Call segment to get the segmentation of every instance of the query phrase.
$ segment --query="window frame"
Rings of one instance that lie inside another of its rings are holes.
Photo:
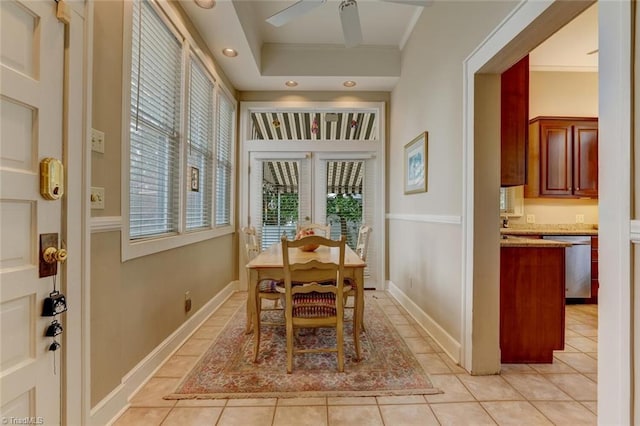
[[[233,107],[234,119],[237,120],[237,100],[224,85],[211,59],[204,55],[177,12],[166,0],[148,0],[163,22],[182,44],[182,56],[181,95],[179,141],[180,148],[178,185],[180,189],[179,204],[179,223],[177,232],[132,240],[130,236],[130,127],[131,114],[130,109],[131,93],[133,22],[133,2],[124,2],[123,45],[123,72],[121,178],[121,211],[122,221],[121,244],[121,257],[123,262],[128,260],[219,237],[233,233],[235,229],[235,175],[237,167],[235,155],[237,142],[236,125],[234,120],[231,146],[231,189],[229,202],[230,208],[230,224],[222,226],[215,226],[216,206],[215,190],[216,186],[216,163],[218,142],[217,135],[217,109],[212,117],[214,129],[212,186],[212,222],[210,227],[186,230],[186,214],[188,182],[186,178],[188,146],[187,136],[188,120],[189,62],[191,57],[198,60],[214,83],[214,104],[217,108],[219,92],[224,92]]]

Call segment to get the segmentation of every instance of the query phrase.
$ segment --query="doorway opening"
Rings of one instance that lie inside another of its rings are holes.
[[[384,105],[380,103],[354,103],[350,104],[316,103],[295,106],[279,103],[249,103],[242,104],[241,121],[241,170],[240,191],[241,227],[249,224],[256,228],[263,250],[279,241],[283,234],[294,239],[298,227],[313,223],[329,225],[331,239],[345,234],[349,246],[355,250],[360,226],[366,224],[373,229],[368,246],[365,284],[367,288],[384,289],[384,249],[385,245],[384,218],[384,124],[379,117],[384,117]]]

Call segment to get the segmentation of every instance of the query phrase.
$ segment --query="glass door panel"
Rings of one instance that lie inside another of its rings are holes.
[[[296,226],[299,221],[299,204],[300,196],[298,183],[299,179],[299,169],[297,161],[264,161],[262,173],[262,213],[261,217],[262,239],[262,245],[263,249],[277,242],[284,233],[290,238],[295,237]]]
[[[361,161],[328,161],[326,165],[326,219],[331,228],[331,236],[334,240],[342,235],[346,235],[347,243],[352,249],[356,248],[359,229],[363,222],[363,201],[362,190],[365,162]]]
[[[310,174],[309,160],[305,158],[278,158],[271,155],[266,158],[252,158],[250,194],[251,218],[250,222],[260,236],[262,250],[280,241],[283,234],[292,240],[295,236],[297,224],[310,216]]]

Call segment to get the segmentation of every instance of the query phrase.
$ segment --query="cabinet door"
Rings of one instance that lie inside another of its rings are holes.
[[[567,121],[562,121],[543,121],[540,123],[541,151],[541,156],[540,160],[541,166],[541,179],[540,195],[545,196],[571,196],[573,191],[572,182],[572,123]]]
[[[597,122],[579,122],[574,125],[573,134],[574,163],[573,168],[574,195],[597,198],[598,194],[598,133]]]
[[[501,186],[524,185],[526,180],[528,129],[529,114],[528,110],[529,98],[529,57],[526,56],[501,75]]]

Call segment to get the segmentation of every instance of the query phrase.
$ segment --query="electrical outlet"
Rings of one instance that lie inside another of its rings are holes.
[[[526,217],[526,223],[531,224],[535,223],[535,215],[533,214],[527,214]]]
[[[105,153],[105,133],[95,129],[91,129],[91,143],[92,151],[100,153]]]
[[[91,187],[91,193],[90,197],[91,203],[91,209],[105,209],[105,189],[102,187]]]
[[[576,223],[584,223],[584,215],[582,214],[576,214]]]
[[[186,291],[185,294],[185,312],[189,312],[191,310],[192,306],[192,302],[190,294],[190,291]]]

